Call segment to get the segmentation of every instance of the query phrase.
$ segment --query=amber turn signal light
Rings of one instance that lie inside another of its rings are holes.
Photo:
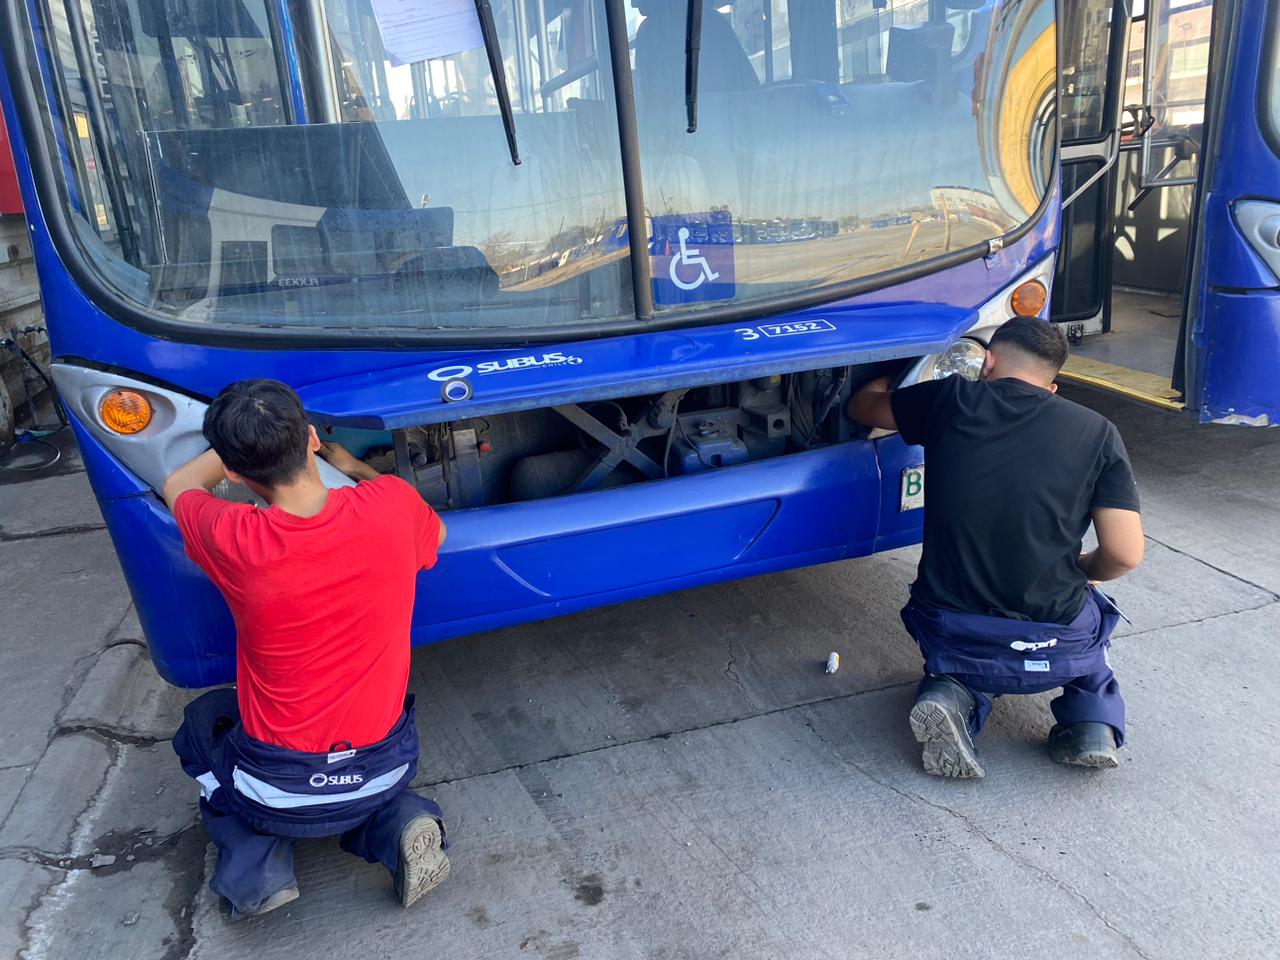
[[[1043,309],[1047,299],[1047,291],[1045,286],[1041,281],[1032,279],[1020,284],[1013,292],[1010,299],[1010,307],[1014,315],[1018,317],[1028,318],[1038,316]]]
[[[102,422],[109,430],[122,435],[131,435],[139,433],[149,425],[153,417],[153,406],[145,395],[136,391],[124,389],[117,389],[106,395],[101,402],[99,408],[99,415]]]

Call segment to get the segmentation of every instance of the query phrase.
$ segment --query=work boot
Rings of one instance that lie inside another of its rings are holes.
[[[1118,766],[1116,737],[1113,729],[1108,723],[1093,721],[1082,721],[1066,725],[1055,725],[1049,733],[1048,746],[1051,758],[1058,763],[1098,769],[1103,768],[1114,768]]]
[[[410,821],[401,832],[399,843],[400,849],[399,860],[394,879],[395,891],[404,907],[410,907],[425,895],[435,889],[450,875],[450,863],[442,848],[442,835],[439,825],[431,815],[423,814]]]
[[[295,883],[269,896],[255,905],[244,909],[239,909],[232,904],[229,919],[234,922],[247,918],[261,916],[298,899],[300,895],[299,887]]]
[[[975,703],[972,693],[962,685],[944,676],[929,676],[923,686],[909,717],[913,733],[922,746],[922,761],[926,773],[949,778],[982,778],[985,774],[969,731],[969,722]]]

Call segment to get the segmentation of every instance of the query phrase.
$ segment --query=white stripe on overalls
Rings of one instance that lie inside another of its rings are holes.
[[[383,792],[395,786],[410,768],[406,763],[383,775],[370,780],[354,790],[340,793],[312,794],[299,794],[284,790],[244,772],[238,767],[233,768],[233,783],[236,790],[244,796],[265,806],[277,809],[284,809],[357,800]]]
[[[210,799],[215,791],[221,786],[212,771],[199,775],[196,779],[200,787],[201,797],[206,800]]]

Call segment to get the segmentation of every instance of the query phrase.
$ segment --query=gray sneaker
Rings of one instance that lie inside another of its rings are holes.
[[[945,676],[930,676],[923,686],[909,717],[913,735],[922,745],[922,761],[926,773],[949,778],[982,778],[985,774],[969,731],[968,720],[974,708],[974,697],[967,688]]]
[[[1066,725],[1056,725],[1051,729],[1048,739],[1048,748],[1052,759],[1058,763],[1096,769],[1114,768],[1118,766],[1117,745],[1113,728],[1107,723],[1092,721],[1084,721]]]
[[[442,848],[442,837],[439,825],[432,816],[424,814],[413,819],[403,828],[400,838],[400,858],[394,880],[395,891],[404,907],[409,907],[443,883],[450,873],[450,863]]]

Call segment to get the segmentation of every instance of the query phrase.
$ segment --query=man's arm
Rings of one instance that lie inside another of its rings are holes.
[[[355,481],[372,480],[382,476],[377,470],[355,457],[339,444],[331,441],[322,441],[318,455],[331,465]]]
[[[1095,550],[1081,555],[1077,564],[1089,579],[1096,582],[1114,580],[1137,568],[1143,560],[1145,543],[1140,514],[1131,510],[1100,507],[1093,510],[1091,514],[1099,545]]]
[[[184,492],[197,489],[209,491],[226,477],[221,459],[214,450],[209,449],[176,469],[166,479],[162,488],[162,496],[171,511],[175,509],[176,500]]]
[[[848,403],[847,411],[849,418],[867,427],[891,430],[898,430],[891,403],[892,389],[892,377],[882,377],[867,383],[852,394]]]

